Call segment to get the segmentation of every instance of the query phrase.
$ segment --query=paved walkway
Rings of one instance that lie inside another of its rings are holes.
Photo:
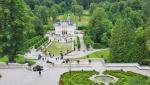
[[[43,71],[42,74],[42,76],[40,77],[37,72],[32,72],[28,71],[25,69],[0,69],[0,74],[2,74],[2,78],[0,80],[0,85],[58,85],[60,76],[65,72],[69,71],[70,67],[70,65],[68,64],[56,64],[55,67],[52,67],[51,65],[44,63],[43,64],[45,67],[46,65],[48,69]],[[79,65],[77,64],[75,63],[77,62],[72,62],[71,69],[71,70],[78,71],[83,70],[81,69],[86,70],[92,70],[94,69],[99,72],[102,73],[102,71],[107,70],[105,69],[112,70],[118,70],[122,69],[126,71],[132,71],[136,73],[140,73],[144,75],[150,76],[150,70],[140,70],[136,67],[118,67],[120,66],[114,67],[104,66],[102,61],[95,61],[90,64],[88,64],[88,60],[84,60],[82,61],[81,61]],[[42,61],[38,61],[40,62],[39,64],[41,63],[42,65]]]
[[[83,34],[78,34],[80,41],[80,50],[82,51],[86,50],[86,46],[85,46],[83,38]]]

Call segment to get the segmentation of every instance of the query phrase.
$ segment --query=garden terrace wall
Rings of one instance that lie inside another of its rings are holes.
[[[11,63],[5,64],[7,63],[1,63],[0,61],[0,69],[11,69],[24,68],[28,69],[29,65],[28,67],[28,64],[21,64],[15,63]]]

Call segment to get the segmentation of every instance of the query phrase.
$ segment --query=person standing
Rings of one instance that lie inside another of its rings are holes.
[[[77,60],[77,64],[81,63],[80,62],[80,60]]]
[[[44,63],[44,56],[42,59]]]
[[[90,65],[92,61],[90,60],[92,59],[89,59],[89,63]]]
[[[39,71],[39,76],[41,76],[41,71]]]

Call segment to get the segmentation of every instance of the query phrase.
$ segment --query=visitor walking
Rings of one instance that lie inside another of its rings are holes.
[[[66,64],[68,64],[69,60],[70,59],[66,59]]]
[[[51,53],[49,53],[50,58],[51,57]]]
[[[92,61],[90,60],[92,59],[89,59],[89,63],[90,65]]]
[[[39,76],[41,76],[41,71],[39,71]]]
[[[81,63],[80,62],[80,60],[77,60],[77,64]]]
[[[44,63],[44,58],[42,58],[42,59]]]

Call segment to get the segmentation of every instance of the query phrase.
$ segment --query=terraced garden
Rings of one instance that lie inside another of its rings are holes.
[[[67,53],[67,50],[70,51],[72,50],[72,46],[71,43],[62,43],[56,42],[52,42],[52,43],[46,50],[52,54],[54,54],[56,56],[60,55],[60,52],[64,53],[62,54]]]

